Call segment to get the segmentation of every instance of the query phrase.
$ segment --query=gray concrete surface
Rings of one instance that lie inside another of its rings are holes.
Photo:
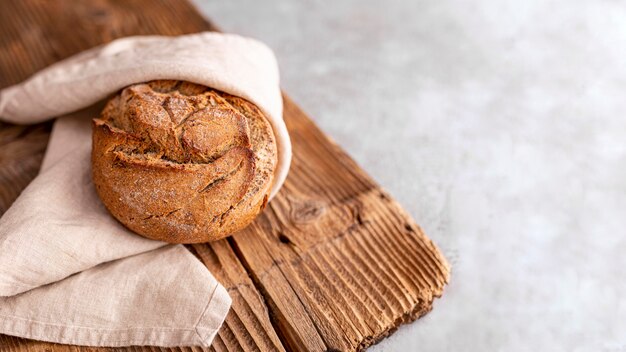
[[[224,30],[260,38],[274,49],[280,61],[283,87],[312,118],[404,205],[445,253],[453,265],[452,282],[429,316],[405,327],[370,350],[381,351],[626,351],[626,3],[617,1],[518,0],[312,1],[196,0],[200,8]]]

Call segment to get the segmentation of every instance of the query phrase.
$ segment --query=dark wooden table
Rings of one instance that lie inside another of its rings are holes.
[[[262,215],[249,227],[227,239],[213,243],[188,246],[228,290],[233,300],[232,308],[211,349],[218,351],[289,350],[302,351],[361,350],[390,334],[401,324],[411,322],[429,311],[435,297],[439,297],[449,277],[449,266],[439,251],[403,209],[392,199],[344,152],[317,128],[289,98],[285,96],[285,118],[293,143],[294,156],[290,174],[284,187]],[[17,83],[37,71],[59,60],[88,48],[128,35],[149,34],[176,35],[216,29],[187,2],[171,0],[114,0],[84,1],[13,0],[2,2],[0,13],[0,88]],[[28,127],[0,124],[0,213],[4,212],[37,173],[46,147],[51,123]],[[0,349],[12,351],[87,351],[126,350],[59,345],[0,335]],[[149,347],[132,347],[127,350],[154,350]]]

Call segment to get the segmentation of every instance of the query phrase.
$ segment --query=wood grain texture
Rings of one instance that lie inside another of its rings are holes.
[[[280,326],[278,330],[287,346],[295,350],[358,350],[366,347],[386,336],[400,324],[412,321],[430,310],[434,297],[439,297],[448,278],[449,268],[438,250],[400,206],[383,191],[337,146],[318,129],[289,98],[285,97],[287,124],[294,143],[294,157],[290,176],[280,194],[271,204],[270,208],[251,226],[231,238],[232,244],[268,302],[270,310]]]
[[[363,349],[391,333],[401,324],[414,320],[431,310],[434,297],[440,296],[449,276],[449,267],[439,251],[403,209],[392,199],[336,145],[326,137],[290,99],[285,96],[285,118],[293,142],[294,158],[290,174],[284,187],[262,215],[249,227],[226,240],[188,247],[228,290],[233,300],[232,308],[211,349],[215,351],[333,351],[351,351]],[[215,29],[186,2],[170,0],[95,1],[85,2],[75,1],[15,0],[3,2],[0,16],[0,88],[19,82],[34,72],[54,62],[88,48],[122,36],[138,34],[159,34],[174,35]],[[0,213],[4,212],[38,171],[50,130],[50,124],[25,127],[1,124],[0,132]],[[93,348],[53,344],[0,335],[0,351],[198,351],[202,348],[159,348],[155,347]]]

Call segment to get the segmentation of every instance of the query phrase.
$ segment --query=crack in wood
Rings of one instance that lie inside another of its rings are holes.
[[[271,304],[267,304],[270,297],[264,287],[255,273],[251,268],[234,239],[229,237],[226,239],[232,248],[234,253],[237,257],[250,278],[253,285],[260,294],[263,303],[268,310],[270,323],[277,334],[282,343],[289,345],[290,339],[286,336],[284,331],[280,327],[280,323],[277,319],[277,315]]]

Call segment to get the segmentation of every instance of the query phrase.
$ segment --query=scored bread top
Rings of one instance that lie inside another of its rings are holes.
[[[108,210],[121,222],[132,230],[146,237],[177,243],[200,242],[222,238],[247,225],[265,207],[277,162],[275,137],[269,123],[257,107],[243,99],[189,82],[160,80],[129,86],[108,101],[99,119],[94,119],[94,140],[92,156],[94,185]]]

